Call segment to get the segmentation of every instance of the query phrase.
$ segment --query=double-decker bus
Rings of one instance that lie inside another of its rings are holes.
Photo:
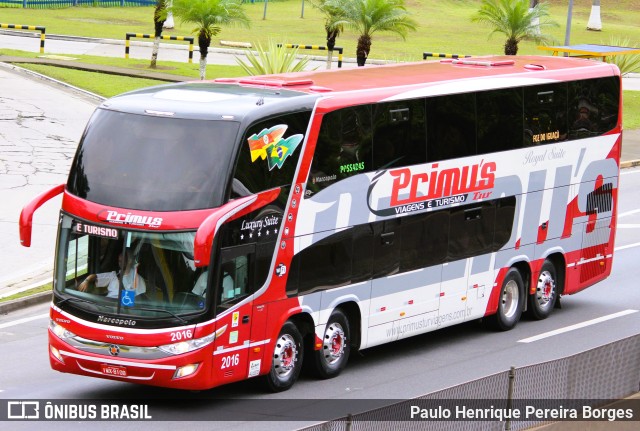
[[[30,246],[32,213],[48,199],[62,193],[49,330],[49,355],[52,368],[62,372],[183,389],[204,389],[261,375],[274,392],[294,385],[304,360],[322,379],[339,375],[352,352],[478,318],[503,331],[515,326],[525,311],[537,320],[549,317],[562,295],[573,294],[609,276],[613,253],[621,144],[621,78],[616,66],[584,59],[518,56],[476,58],[162,85],[128,93],[105,101],[90,119],[73,160],[68,181],[39,196],[24,208],[20,223],[22,245]]]

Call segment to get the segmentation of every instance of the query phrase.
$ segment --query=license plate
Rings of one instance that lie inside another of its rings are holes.
[[[127,375],[127,370],[125,367],[117,366],[102,364],[102,373],[106,375],[109,375],[121,377],[126,377]]]

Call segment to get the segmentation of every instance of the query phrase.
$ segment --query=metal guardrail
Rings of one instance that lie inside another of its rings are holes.
[[[291,44],[284,44],[285,48],[295,48],[309,50],[328,50],[328,47],[320,45],[313,45]],[[343,59],[343,48],[335,46],[333,51],[338,51],[338,60],[337,67],[340,68],[342,67]],[[280,43],[276,45],[281,48],[284,45]]]
[[[0,28],[6,29],[27,30],[36,31],[40,31],[41,35],[40,36],[40,54],[44,53],[45,39],[45,35],[46,29],[42,26],[22,25],[8,24],[0,23]]]
[[[185,41],[189,42],[189,47],[188,62],[192,63],[193,56],[194,42],[194,37],[184,36],[171,36],[163,35],[159,38],[163,40],[168,40]],[[125,58],[129,59],[130,41],[131,38],[144,38],[153,39],[156,37],[152,34],[132,33],[126,33],[125,52]]]
[[[640,389],[640,334],[624,339],[564,358],[534,365],[516,368],[415,398],[372,410],[349,415],[301,429],[305,431],[340,431],[404,429],[436,431],[500,431],[504,430],[517,431],[555,422],[555,418],[537,419],[535,415],[513,419],[505,418],[501,420],[492,419],[474,420],[447,417],[425,420],[410,420],[411,406],[420,406],[430,409],[432,413],[454,411],[461,406],[474,411],[498,412],[509,407],[524,412],[527,407],[545,409],[561,408],[574,409],[582,414],[585,405],[589,408],[603,406],[637,393]],[[635,422],[640,416],[640,400],[621,401],[623,407],[633,409]],[[608,421],[607,417],[599,417],[600,421]]]
[[[0,6],[19,8],[20,7],[34,9],[46,9],[63,8],[77,6],[117,7],[134,6],[152,6],[156,4],[156,0],[0,0]]]

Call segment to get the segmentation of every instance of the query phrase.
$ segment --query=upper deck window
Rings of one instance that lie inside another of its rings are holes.
[[[238,123],[227,121],[193,120],[130,114],[98,109],[90,122],[73,161],[67,186],[70,193],[91,201],[116,207],[154,211],[172,211],[210,208],[221,205],[237,138]]]

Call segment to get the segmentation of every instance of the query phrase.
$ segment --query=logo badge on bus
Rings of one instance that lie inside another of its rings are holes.
[[[283,124],[279,124],[268,129],[264,128],[259,134],[254,134],[247,139],[250,148],[251,160],[254,163],[259,157],[263,160],[267,159],[268,167],[270,171],[276,166],[280,169],[285,161],[295,150],[303,138],[302,134],[293,135],[287,138],[282,138],[288,126]]]
[[[113,344],[109,346],[109,353],[113,356],[118,356],[120,352],[120,349],[118,345]]]
[[[276,267],[275,271],[276,275],[277,275],[280,277],[284,276],[286,274],[287,270],[287,266],[281,263]]]

